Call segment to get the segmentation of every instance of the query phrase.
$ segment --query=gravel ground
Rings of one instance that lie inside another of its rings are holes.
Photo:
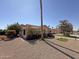
[[[55,47],[50,46],[50,45],[43,41],[38,40],[36,41],[24,41],[23,39],[19,38],[16,39],[11,41],[5,41],[7,42],[1,41],[0,42],[0,59],[73,59],[71,58],[59,51],[60,50],[55,49]]]
[[[57,41],[59,40],[53,39],[47,39],[46,41],[50,43],[52,45],[56,47],[62,51],[66,53],[70,56],[71,56],[71,59],[79,59],[79,40],[70,40],[67,42]]]

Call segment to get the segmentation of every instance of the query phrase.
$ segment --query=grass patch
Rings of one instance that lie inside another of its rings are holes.
[[[57,40],[64,42],[67,42],[69,40],[65,38],[58,38]]]

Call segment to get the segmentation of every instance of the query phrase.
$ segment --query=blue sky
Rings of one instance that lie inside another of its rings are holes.
[[[39,1],[41,0],[0,0],[0,28],[2,28],[2,29],[7,27],[7,25],[12,24],[16,22],[19,22],[21,24],[29,24],[40,25],[40,5]],[[79,27],[79,0],[43,0],[43,10],[44,20],[44,24],[49,25],[52,27],[52,26],[54,27],[58,25],[60,20],[64,20],[65,19],[69,20],[69,23],[70,21],[73,25],[75,30],[76,29],[79,28],[78,25]]]

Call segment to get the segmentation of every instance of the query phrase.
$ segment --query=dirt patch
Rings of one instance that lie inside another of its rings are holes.
[[[0,35],[0,41],[4,41],[8,40],[7,36],[3,35]]]

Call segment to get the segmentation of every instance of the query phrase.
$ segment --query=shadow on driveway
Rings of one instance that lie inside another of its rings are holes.
[[[32,45],[35,45],[36,44],[38,39],[29,40],[23,39]]]

